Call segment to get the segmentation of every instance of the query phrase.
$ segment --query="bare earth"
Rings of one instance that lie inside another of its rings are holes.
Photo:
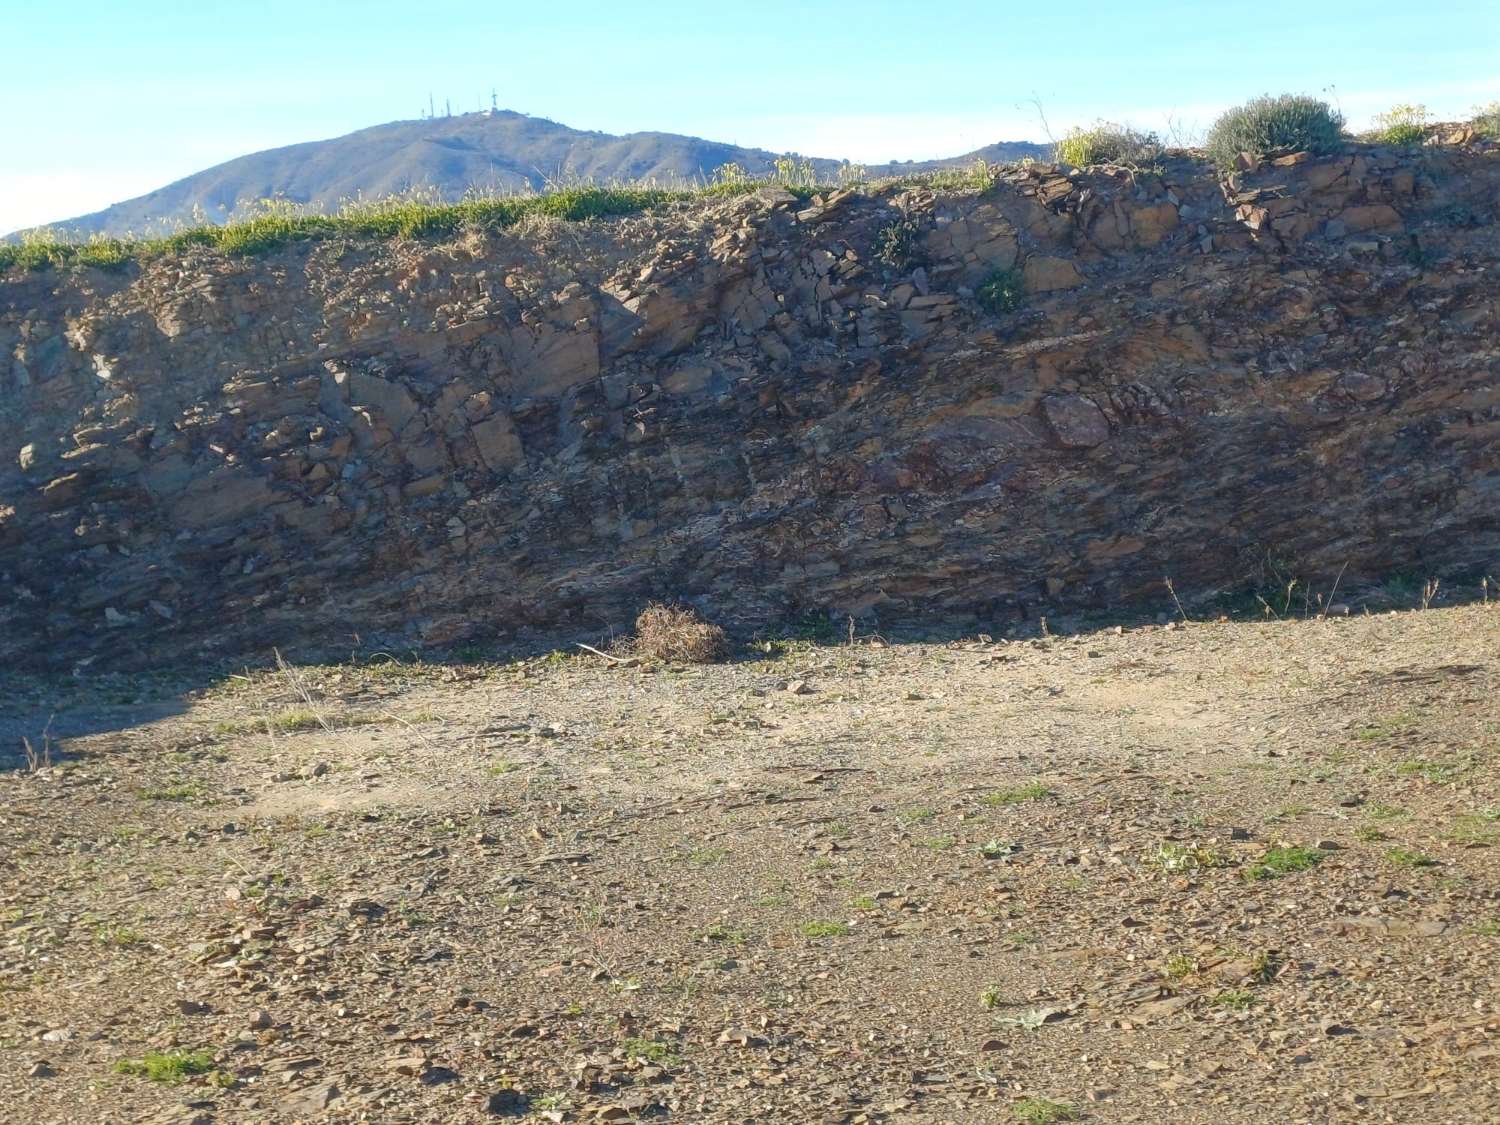
[[[0,902],[0,1117],[27,1122],[467,1122],[471,1121],[896,1122],[1465,1122],[1500,1121],[1500,785],[1500,608],[1477,606],[1345,619],[1158,627],[1011,643],[784,645],[702,669],[612,663],[585,653],[507,664],[426,665],[372,660],[231,678],[183,692],[183,682],[10,682],[0,697],[0,749],[8,752],[56,711],[57,765],[0,771],[0,842],[11,861]],[[208,1053],[176,1084],[114,1071],[117,1062],[175,1050]]]

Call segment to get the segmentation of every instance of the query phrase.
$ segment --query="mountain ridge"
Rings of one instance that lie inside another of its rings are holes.
[[[221,224],[241,215],[247,202],[281,197],[318,210],[330,210],[350,199],[383,197],[415,190],[430,191],[450,201],[473,189],[506,192],[537,190],[558,181],[693,183],[708,179],[722,164],[738,164],[754,177],[770,174],[780,153],[680,134],[650,131],[619,135],[575,129],[561,123],[508,110],[487,111],[385,123],[327,139],[295,143],[234,158],[104,209],[45,225],[73,236],[162,234],[186,225]],[[864,166],[870,176],[925,171],[984,159],[1001,162],[1043,156],[1048,146],[1027,142],[998,142],[966,154],[929,161],[897,161]],[[833,179],[846,161],[812,156],[809,160],[820,178]]]

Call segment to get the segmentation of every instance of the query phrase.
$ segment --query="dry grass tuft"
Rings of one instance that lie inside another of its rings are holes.
[[[636,636],[626,643],[631,652],[643,658],[662,661],[689,663],[714,663],[727,658],[729,650],[726,634],[721,627],[705,621],[691,608],[652,603],[638,617],[635,624]]]

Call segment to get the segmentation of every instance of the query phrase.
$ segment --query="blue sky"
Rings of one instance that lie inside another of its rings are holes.
[[[951,155],[1000,139],[1046,139],[1037,101],[1053,134],[1100,117],[1152,128],[1201,132],[1225,106],[1262,92],[1326,92],[1357,126],[1394,101],[1422,101],[1443,119],[1465,116],[1474,104],[1500,99],[1500,0],[1363,0],[1359,3],[1265,0],[1246,7],[1179,0],[1028,2],[731,3],[708,0],[643,4],[486,0],[438,5],[428,0],[237,0],[0,0],[0,106],[0,231],[43,223],[103,207],[245,152],[328,136],[419,113],[430,93],[459,110],[488,104],[492,88],[501,106],[608,133],[652,129],[865,162]]]

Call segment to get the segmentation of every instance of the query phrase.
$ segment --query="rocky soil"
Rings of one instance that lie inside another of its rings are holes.
[[[1500,147],[1463,135],[1419,150],[1360,145],[1321,159],[1295,154],[1221,178],[1201,161],[1172,156],[1158,170],[1010,167],[978,183],[893,184],[802,199],[774,190],[594,224],[546,224],[446,243],[321,241],[231,260],[203,250],[110,272],[48,272],[0,277],[0,663],[100,670],[285,648],[446,647],[496,640],[581,639],[626,626],[650,597],[681,598],[742,633],[813,611],[882,631],[935,619],[974,633],[1157,597],[1168,574],[1188,605],[1287,573],[1322,585],[1402,571],[1477,582],[1500,554],[1500,269]],[[1020,298],[1017,307],[980,300],[997,272]]]
[[[518,662],[429,663],[362,650],[337,663],[239,675],[8,677],[0,726],[7,750],[25,733],[41,761],[0,774],[0,842],[11,864],[0,889],[0,1100],[6,1119],[37,1122],[479,1122],[483,1121],[872,1122],[1479,1122],[1500,1118],[1500,787],[1500,617],[1491,605],[1321,619],[1120,628],[1064,637],[899,644],[768,640],[715,667],[678,667],[569,652]],[[130,1072],[132,1061],[156,1065],[159,1081]]]

